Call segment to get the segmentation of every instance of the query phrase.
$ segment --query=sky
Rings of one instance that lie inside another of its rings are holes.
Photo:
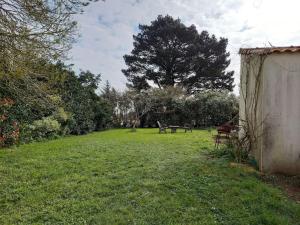
[[[230,54],[231,63],[227,70],[235,70],[235,87],[234,92],[238,95],[240,60],[238,53],[239,48],[244,47],[287,46],[295,45],[300,45],[300,15],[299,11],[300,5],[300,0],[105,0],[105,2],[100,1],[87,6],[84,13],[76,16],[79,27],[80,36],[70,52],[70,56],[69,62],[73,64],[76,71],[83,70],[89,70],[94,73],[102,75],[102,86],[107,79],[112,86],[119,90],[124,90],[126,86],[126,79],[120,70],[126,67],[122,55],[129,54],[133,47],[133,34],[138,34],[138,24],[150,24],[151,21],[156,19],[158,15],[170,15],[176,18],[180,18],[185,25],[189,26],[192,24],[196,25],[198,31],[207,30],[210,34],[214,34],[218,37],[224,37],[229,39],[228,50]]]

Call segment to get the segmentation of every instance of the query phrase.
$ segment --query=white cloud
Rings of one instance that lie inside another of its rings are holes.
[[[126,80],[120,70],[125,67],[123,60],[123,55],[129,53],[132,48],[132,35],[137,32],[138,24],[148,24],[160,14],[164,15],[169,14],[176,18],[179,17],[187,25],[195,24],[200,32],[202,30],[207,30],[219,37],[221,36],[229,39],[228,49],[231,54],[231,58],[232,62],[229,69],[235,70],[235,82],[237,86],[235,90],[237,94],[239,79],[239,60],[238,49],[241,47],[247,47],[268,46],[269,41],[274,46],[300,45],[300,15],[298,12],[300,5],[300,1],[294,0],[279,1],[265,0],[176,0],[107,0],[103,2],[94,3],[87,7],[84,14],[75,16],[79,23],[81,36],[70,53],[72,58],[70,62],[74,63],[77,69],[88,69],[95,73],[102,73],[102,80],[109,80],[113,86],[119,89],[124,89]]]

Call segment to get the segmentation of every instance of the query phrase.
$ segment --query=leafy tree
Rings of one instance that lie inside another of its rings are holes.
[[[100,74],[96,75],[92,73],[88,70],[86,71],[81,71],[79,75],[78,80],[82,86],[86,88],[91,94],[91,95],[96,96],[95,91],[98,87],[99,83],[101,80],[101,76]]]
[[[37,58],[43,58],[47,60],[55,60],[64,55],[71,45],[75,33],[76,23],[74,20],[73,14],[82,12],[82,8],[90,2],[97,0],[23,0],[0,0],[0,72],[5,74],[10,73],[14,74],[19,73],[23,74],[27,72],[31,66],[35,63]]]
[[[129,86],[139,90],[150,88],[150,82],[152,82],[160,88],[167,86],[174,86],[178,85],[184,87],[190,91],[202,89],[225,89],[232,90],[233,86],[233,71],[229,72],[225,71],[231,61],[228,59],[229,54],[226,50],[228,40],[224,38],[217,40],[214,35],[210,36],[206,30],[199,34],[194,24],[188,27],[183,24],[180,19],[174,19],[170,16],[158,16],[157,20],[152,21],[150,25],[139,25],[140,33],[133,36],[134,41],[133,43],[134,47],[130,54],[123,56],[128,69],[123,69],[122,71],[129,81]]]
[[[10,110],[12,115],[18,122],[25,123],[30,123],[34,121],[43,117],[47,117],[57,110],[61,103],[57,94],[49,85],[46,80],[43,79],[43,77],[35,75],[25,75],[21,77],[14,76],[9,76],[5,75],[0,78],[0,96],[3,98],[10,98],[16,103],[12,105]]]
[[[114,126],[118,127],[121,126],[125,126],[132,116],[132,108],[133,110],[132,101],[132,97],[131,93],[127,90],[123,92],[116,92],[116,96],[114,105],[116,106],[115,108],[113,122]]]
[[[107,127],[107,126],[111,121],[111,119],[113,111],[112,104],[104,98],[103,97],[96,94],[96,90],[99,88],[99,84],[101,80],[101,74],[95,75],[89,71],[82,71],[79,75],[79,76],[78,80],[83,88],[83,93],[84,91],[88,95],[86,99],[88,103],[87,109],[91,109],[91,113],[89,113],[89,116],[92,117],[94,128],[96,130],[100,130]],[[114,90],[113,88],[110,90]]]
[[[151,110],[154,105],[153,98],[150,97],[150,93],[148,89],[148,91],[144,91],[138,92],[132,89],[130,90],[128,90],[127,95],[131,101],[132,107],[133,110],[131,115],[133,116],[131,119],[132,123],[132,127],[134,131],[137,125],[141,123],[142,118]]]
[[[185,90],[179,87],[168,86],[163,89],[156,88],[148,89],[149,97],[153,103],[153,107],[152,108],[143,119],[142,125],[155,126],[157,125],[157,121],[160,121],[162,123],[171,125],[177,124],[182,125],[186,122],[190,122],[192,120],[190,116],[183,114],[183,109],[185,108],[185,104],[188,98],[192,97],[188,95]]]
[[[203,127],[211,126],[215,126],[220,125],[228,121],[237,116],[239,109],[239,103],[237,97],[233,94],[226,91],[206,91],[195,94],[192,98],[187,101],[184,107],[184,113],[187,117],[189,115],[194,118],[199,126],[205,126]]]
[[[70,122],[69,126],[71,134],[84,134],[90,132],[94,130],[99,130],[105,128],[111,119],[112,113],[110,105],[100,96],[95,93],[98,88],[100,80],[100,75],[95,75],[89,71],[82,71],[77,77],[74,72],[65,68],[61,69],[67,73],[62,84],[53,85],[56,87],[60,87],[58,89],[59,94],[61,95],[67,111],[71,113],[73,118]]]
[[[93,86],[93,80],[90,87],[88,84],[87,78],[91,75],[89,73],[87,77],[85,77],[85,72],[81,72],[81,77],[78,78],[73,71],[68,71],[68,74],[61,87],[58,91],[62,97],[63,101],[65,102],[67,111],[71,112],[73,118],[70,122],[70,132],[73,134],[84,134],[92,131],[95,127],[93,120],[95,115],[92,106],[93,102],[91,98],[92,89],[91,86]],[[86,85],[88,86],[83,86],[82,84]]]

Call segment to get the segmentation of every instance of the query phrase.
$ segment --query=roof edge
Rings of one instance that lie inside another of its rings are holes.
[[[244,55],[248,55],[252,54],[257,55],[265,55],[275,53],[291,53],[300,52],[300,46],[289,46],[287,47],[266,47],[248,48],[240,48],[239,50],[239,54]]]

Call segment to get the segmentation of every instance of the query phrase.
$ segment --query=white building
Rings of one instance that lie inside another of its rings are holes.
[[[249,122],[249,130],[253,130],[254,135],[253,142],[253,154],[258,163],[260,170],[264,172],[271,173],[300,174],[300,47],[292,47],[252,48],[244,48],[240,49],[241,61],[241,69],[240,74],[241,78],[240,91],[240,118],[243,123]]]

